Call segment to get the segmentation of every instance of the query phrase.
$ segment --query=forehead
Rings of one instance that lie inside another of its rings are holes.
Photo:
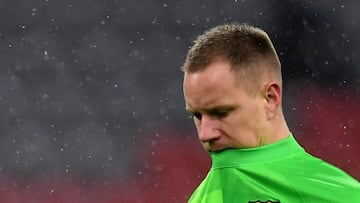
[[[240,79],[235,72],[231,70],[229,63],[224,60],[217,60],[212,63],[207,67],[201,71],[193,73],[185,73],[184,82],[184,94],[186,102],[187,108],[192,109],[202,109],[211,108],[215,106],[228,105],[232,105],[236,102],[238,95],[243,93],[241,86],[239,82]]]
[[[207,81],[207,83],[215,83],[219,81],[217,80],[223,80],[224,78],[231,79],[233,78],[234,73],[231,69],[231,67],[230,63],[225,60],[216,60],[211,63],[205,68],[199,71],[194,72],[190,73],[185,73],[185,78],[184,82],[192,82],[196,83],[199,82],[203,82],[203,80]]]

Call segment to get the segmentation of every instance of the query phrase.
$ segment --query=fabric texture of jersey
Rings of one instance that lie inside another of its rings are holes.
[[[191,196],[189,200],[190,203],[272,203],[331,203],[354,202],[360,203],[360,183],[342,170],[324,161],[309,154],[297,143],[292,134],[287,138],[272,144],[254,148],[244,149],[230,149],[220,152],[211,152],[212,166],[207,176]]]

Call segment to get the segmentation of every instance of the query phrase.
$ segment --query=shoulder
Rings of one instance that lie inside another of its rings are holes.
[[[285,179],[289,181],[302,197],[311,201],[317,200],[321,202],[330,201],[340,202],[343,200],[358,200],[354,202],[360,202],[360,183],[358,181],[343,170],[338,167],[327,162],[319,158],[313,156],[307,153],[305,153],[288,162],[289,166],[283,166],[282,173]]]

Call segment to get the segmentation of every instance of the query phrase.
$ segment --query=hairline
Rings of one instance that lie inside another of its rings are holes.
[[[187,69],[181,68],[185,75],[186,74],[200,73],[206,70],[214,63],[220,60],[224,61],[229,64],[230,70],[237,78],[237,84],[241,84],[246,91],[251,94],[256,93],[259,89],[261,85],[261,78],[266,74],[274,74],[273,78],[276,78],[277,82],[282,83],[281,70],[280,64],[277,58],[275,61],[272,55],[271,57],[271,53],[267,53],[269,54],[259,55],[253,56],[249,58],[241,63],[232,63],[230,59],[223,54],[221,55],[216,55],[210,59],[208,63],[200,68],[192,69]],[[271,68],[266,66],[278,66]],[[274,68],[276,70],[270,70]]]

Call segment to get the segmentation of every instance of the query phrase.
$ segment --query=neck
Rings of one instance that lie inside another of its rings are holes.
[[[270,123],[269,131],[267,135],[260,142],[260,146],[273,143],[284,139],[288,137],[290,133],[290,131],[288,127],[284,117],[283,114],[279,114],[279,116]]]

